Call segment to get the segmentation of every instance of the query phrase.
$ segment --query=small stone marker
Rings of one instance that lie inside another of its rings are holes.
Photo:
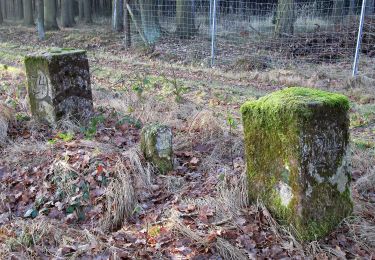
[[[92,95],[90,81],[89,64],[84,50],[66,49],[54,49],[44,52],[31,54],[25,57],[25,64],[28,83],[28,91],[32,115],[42,121],[46,121],[51,124],[55,124],[57,120],[66,115],[72,115],[79,119],[86,118],[91,114],[93,107]]]
[[[146,159],[152,162],[158,169],[161,173],[165,173],[169,171],[173,170],[173,163],[172,158],[173,154],[172,145],[172,133],[171,129],[167,126],[154,123],[143,128],[141,136],[141,149]]]
[[[346,96],[313,89],[294,87],[272,93],[255,101],[246,102],[241,108],[244,128],[247,171],[249,182],[249,194],[252,199],[261,198],[272,214],[283,224],[293,225],[298,238],[302,240],[312,240],[325,236],[353,211],[350,188],[351,177],[348,160],[349,152],[349,121],[348,116],[349,102]]]

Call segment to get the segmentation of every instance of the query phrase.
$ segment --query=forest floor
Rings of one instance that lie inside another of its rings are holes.
[[[39,43],[34,29],[3,26],[0,31],[0,100],[12,108],[13,119],[8,130],[9,139],[0,152],[0,259],[68,258],[107,259],[237,259],[272,258],[314,259],[347,258],[375,259],[375,103],[374,80],[369,77],[349,78],[344,64],[305,64],[304,68],[251,70],[253,65],[207,68],[186,60],[189,56],[170,55],[167,42],[151,51],[133,48],[129,52],[123,48],[120,35],[112,33],[105,27],[84,27],[47,33],[47,40]],[[344,220],[338,228],[325,238],[311,243],[299,243],[287,229],[278,225],[260,201],[247,201],[242,131],[239,108],[245,100],[255,99],[267,93],[291,85],[303,85],[347,94],[351,101],[351,140],[353,175],[352,190],[355,208],[352,216]],[[65,119],[54,129],[32,120],[27,103],[23,57],[28,53],[52,47],[69,47],[87,49],[90,64],[92,87],[96,114],[86,126]],[[158,175],[142,157],[138,147],[140,130],[143,125],[156,121],[172,126],[174,136],[175,170],[165,175]],[[367,60],[366,64],[373,65],[373,60]]]

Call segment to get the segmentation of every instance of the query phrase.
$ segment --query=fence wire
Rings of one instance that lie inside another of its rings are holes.
[[[331,63],[346,62],[352,65],[356,48],[362,2],[358,0],[326,0],[306,1],[286,0],[272,1],[222,0],[139,0],[130,2],[128,7],[133,21],[131,26],[133,44],[147,44],[156,48],[171,61],[191,64],[235,68],[239,66],[246,66],[250,69],[264,69],[268,67],[283,67],[303,63]],[[369,57],[373,57],[375,53],[375,31],[374,0],[367,0],[363,30],[362,44],[360,54]]]

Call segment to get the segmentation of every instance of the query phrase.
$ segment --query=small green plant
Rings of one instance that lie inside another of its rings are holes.
[[[154,225],[156,226],[152,226],[148,231],[148,236],[153,237],[155,237],[159,235],[161,231],[161,227],[158,225]]]
[[[227,124],[229,127],[229,133],[232,134],[232,130],[237,129],[238,125],[237,121],[235,119],[232,115],[228,113],[227,116]]]
[[[132,91],[135,93],[136,93],[138,99],[140,100],[142,99],[142,95],[146,89],[150,87],[150,84],[151,82],[149,78],[145,76],[138,75],[134,83],[131,87]]]
[[[22,122],[30,121],[31,117],[24,113],[17,113],[15,117],[17,121]]]
[[[167,84],[171,87],[172,91],[172,93],[175,97],[175,101],[178,103],[182,103],[183,99],[183,94],[187,93],[187,92],[189,88],[187,87],[182,83],[177,81],[177,80],[174,70],[173,72],[173,79],[168,79],[168,78],[164,76],[164,79]]]
[[[51,145],[55,144],[60,140],[64,141],[65,142],[69,142],[74,139],[74,134],[69,132],[60,132],[62,133],[58,133],[55,138],[48,140],[48,144],[52,144]]]
[[[120,119],[117,123],[117,126],[120,126],[124,124],[125,123],[130,124],[128,125],[133,125],[135,127],[139,129],[143,126],[142,125],[141,121],[138,121],[140,120],[134,118],[129,115],[126,115]]]
[[[136,214],[140,214],[142,211],[142,207],[139,205],[138,205],[133,209],[132,214],[132,215]]]
[[[105,119],[104,115],[99,115],[97,116],[92,118],[87,128],[85,128],[83,132],[84,132],[85,138],[90,139],[91,139],[95,136],[97,132],[97,128],[99,124],[103,123]]]
[[[58,132],[57,137],[65,142],[69,142],[70,141],[74,138],[74,134],[72,133],[68,133],[70,132],[66,133],[62,132],[63,133],[59,133]]]

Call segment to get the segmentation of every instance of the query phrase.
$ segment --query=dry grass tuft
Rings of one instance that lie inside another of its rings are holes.
[[[63,193],[65,197],[70,197],[75,195],[76,175],[80,175],[80,173],[78,172],[70,166],[67,162],[59,160],[57,160],[53,163],[52,167],[53,175],[53,181],[57,186],[59,190]]]
[[[217,238],[215,245],[215,247],[223,259],[234,260],[244,260],[249,259],[242,250],[234,246],[226,240],[222,238]]]
[[[375,169],[362,176],[356,181],[355,185],[354,185],[358,192],[361,193],[365,193],[369,191],[375,187]]]
[[[58,121],[57,125],[57,129],[58,129],[61,131],[72,133],[77,133],[81,131],[80,122],[72,117],[65,117]]]
[[[138,148],[132,148],[123,153],[124,158],[127,158],[130,164],[129,166],[132,173],[133,178],[135,187],[138,189],[148,188],[152,183],[153,176],[155,171],[152,165],[144,160],[142,155]]]
[[[20,230],[18,231],[17,236],[13,236],[9,237],[0,247],[0,258],[5,259],[10,259],[13,257],[25,259],[35,259],[35,247],[37,246],[40,251],[47,253],[49,249],[46,249],[52,245],[57,246],[62,239],[63,235],[63,230],[58,228],[47,220],[43,221],[40,219],[29,221],[17,220],[15,226],[19,227]]]
[[[194,231],[182,223],[177,212],[173,211],[172,210],[171,215],[171,216],[169,220],[170,226],[171,224],[171,229],[175,231],[181,235],[190,239],[193,241],[195,245],[199,246],[208,247],[209,243],[208,239],[204,237],[204,235],[199,233],[196,231]]]
[[[191,239],[196,246],[208,248],[209,247],[214,247],[223,258],[224,259],[234,260],[249,259],[242,250],[234,246],[226,240],[222,238],[218,237],[215,239],[210,239],[202,234],[192,230],[181,222],[178,217],[178,213],[174,212],[171,217],[170,222],[172,229],[181,235],[190,239]]]
[[[132,181],[129,170],[125,167],[123,161],[119,160],[115,167],[115,175],[112,180],[106,191],[105,198],[106,196],[106,211],[103,218],[102,225],[102,229],[107,232],[119,229],[127,219],[131,216],[134,209],[137,201]]]
[[[138,191],[142,191],[151,187],[154,170],[149,163],[145,163],[137,148],[132,149],[128,150],[122,154],[123,160],[119,159],[115,166],[114,176],[107,188],[105,196],[106,198],[106,211],[102,220],[101,229],[106,232],[118,230],[123,224],[133,213],[137,203],[139,195]]]
[[[223,130],[221,126],[222,125],[218,119],[218,118],[219,117],[214,115],[213,111],[209,110],[202,110],[194,115],[190,124],[189,131],[190,135],[191,134],[195,132],[199,132],[199,138],[203,139],[204,140],[211,140],[218,137],[223,135]]]
[[[8,107],[2,104],[0,104],[0,146],[5,144],[5,143],[7,139],[7,132],[10,119],[11,121],[12,115],[12,110]]]
[[[5,147],[4,152],[5,157],[1,158],[6,162],[11,165],[20,165],[29,167],[31,165],[37,164],[41,164],[51,159],[45,156],[28,156],[31,154],[39,153],[43,153],[49,149],[47,142],[34,141],[28,142],[24,142],[15,142]]]
[[[346,223],[350,230],[356,242],[366,247],[370,250],[375,250],[375,223],[371,222],[360,216],[356,216],[349,219],[346,222]],[[375,208],[371,209],[374,210]]]
[[[108,245],[103,244],[95,235],[86,229],[82,230],[68,227],[65,225],[61,226],[60,223],[46,217],[39,217],[32,220],[22,220],[18,219],[10,226],[0,228],[0,240],[5,237],[2,231],[7,231],[7,237],[4,242],[0,243],[0,259],[38,259],[42,256],[49,258],[65,259],[67,257],[62,249],[68,247],[72,248],[74,250],[69,253],[69,259],[76,259],[83,253],[88,253],[92,250],[99,250],[107,249]]]
[[[246,171],[243,171],[239,176],[235,176],[230,180],[225,176],[223,181],[218,185],[217,192],[217,199],[219,205],[225,205],[233,215],[237,214],[240,210],[245,208],[249,206],[248,188],[248,184],[247,180]]]
[[[375,160],[374,151],[371,151],[371,149],[362,149],[354,148],[352,154],[352,166],[354,169],[363,173],[368,173],[375,170]]]

